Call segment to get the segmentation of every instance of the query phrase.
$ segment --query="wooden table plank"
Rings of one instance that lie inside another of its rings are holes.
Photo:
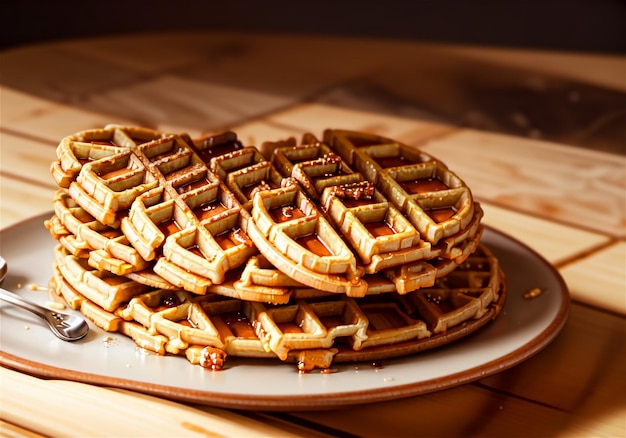
[[[402,141],[410,137],[414,142],[418,143],[425,140],[447,135],[452,132],[456,132],[458,128],[417,119],[403,118],[368,111],[349,109],[338,106],[333,106],[316,103],[304,103],[255,119],[266,124],[301,134],[310,132],[320,137],[325,129],[339,129],[354,130],[372,133]]]
[[[7,438],[46,438],[42,434],[31,431],[22,426],[11,423],[4,420],[0,419],[0,435]]]
[[[573,304],[567,324],[561,333],[549,347],[532,358],[512,368],[480,381],[482,385],[573,414],[583,407],[595,409],[598,413],[620,407],[626,408],[626,348],[617,348],[624,345],[626,317],[616,315],[608,316],[604,312],[579,304]]]
[[[189,132],[192,136],[201,129],[208,129],[234,123],[244,119],[249,119],[258,114],[276,110],[293,103],[293,100],[272,94],[184,79],[174,76],[164,75],[151,80],[92,95],[86,99],[86,105],[91,108],[97,108],[104,112],[114,113],[167,132]]]
[[[44,99],[4,86],[0,86],[0,93],[2,97],[3,108],[10,108],[10,111],[4,110],[2,114],[2,132],[9,132],[22,137],[42,141],[56,147],[61,139],[76,132],[88,129],[101,128],[108,124],[133,124],[137,123],[119,116],[87,111],[67,105]]]
[[[52,144],[4,133],[0,133],[0,141],[5,147],[2,153],[2,162],[0,165],[0,172],[4,176],[10,176],[33,183],[44,186],[57,187],[49,170],[51,162],[56,159],[56,148]]]
[[[0,173],[0,230],[26,219],[52,210],[52,199],[54,191],[53,187],[47,187],[7,177]]]
[[[606,56],[596,53],[587,53],[583,56],[577,52],[569,53],[550,50],[540,51],[529,49],[518,49],[487,47],[450,47],[449,51],[469,61],[478,59],[494,64],[510,67],[516,67],[522,70],[568,78],[573,80],[608,88],[624,92],[624,75],[626,71],[622,56]]]
[[[130,38],[126,35],[111,35],[106,38],[99,38],[93,39],[87,43],[83,40],[68,40],[59,42],[54,45],[70,56],[80,58],[89,64],[92,60],[98,63],[106,63],[113,68],[137,72],[147,77],[164,72],[191,68],[201,60],[210,62],[218,52],[211,53],[207,48],[209,44],[218,46],[222,43],[233,41],[233,36],[226,35],[197,33],[192,40],[186,33],[153,33],[148,35],[134,35]]]
[[[567,283],[574,297],[585,296],[585,302],[626,316],[626,242],[618,241],[603,249],[565,266],[560,271]]]
[[[225,437],[258,436],[297,436],[281,428],[277,428],[226,410],[206,407],[201,411],[188,406],[163,399],[119,389],[109,389],[68,381],[53,380],[47,381],[0,367],[0,380],[3,384],[3,397],[12,402],[3,406],[1,415],[4,420],[19,425],[28,425],[28,428],[49,436],[93,436],[104,430],[106,436],[121,436],[136,435],[139,431],[146,436],[182,437],[187,436]],[[26,387],[36,396],[38,401],[35,405],[20,392]],[[58,409],[60,405],[69,415],[63,415]]]
[[[66,104],[79,106],[85,97],[96,94],[104,90],[139,82],[145,79],[145,73],[113,65],[105,59],[85,58],[72,53],[55,44],[32,47],[24,47],[2,53],[2,66],[3,76],[2,83],[10,87],[26,90],[30,93],[50,100]]]
[[[511,210],[483,201],[481,203],[485,212],[483,223],[505,232],[536,251],[551,263],[557,265],[578,255],[586,253],[600,246],[610,242],[610,238],[605,235],[551,221],[538,217]],[[473,193],[480,200],[480,193]]]
[[[425,396],[336,410],[332,412],[317,412],[293,413],[297,417],[346,431],[357,436],[378,437],[395,437],[424,436],[428,437],[465,436],[505,436],[509,437],[548,436],[557,436],[567,425],[570,420],[569,414],[552,408],[484,389],[474,385],[466,385],[461,387],[430,394]]]

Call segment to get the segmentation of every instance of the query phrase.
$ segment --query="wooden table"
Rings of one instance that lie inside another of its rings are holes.
[[[0,432],[7,435],[118,435],[122,425],[127,435],[204,435],[405,436],[626,436],[625,264],[625,212],[624,61],[623,57],[421,44],[415,42],[212,33],[176,33],[113,37],[27,46],[2,52],[1,101],[0,227],[4,228],[50,209],[54,184],[48,169],[60,138],[75,132],[116,122],[196,135],[233,128],[248,145],[310,131],[319,134],[327,127],[371,131],[421,148],[443,160],[465,180],[485,210],[484,222],[530,245],[558,269],[570,289],[572,304],[568,322],[559,337],[541,353],[512,368],[469,384],[418,397],[321,412],[232,412],[210,407],[186,405],[118,389],[101,388],[80,383],[44,380],[4,368],[0,369]],[[55,407],[66,402],[75,408],[71,416],[60,416]],[[30,406],[49,414],[29,417]],[[153,412],[147,423],[141,412]]]

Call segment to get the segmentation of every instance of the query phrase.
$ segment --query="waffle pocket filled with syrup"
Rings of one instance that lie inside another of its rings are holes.
[[[480,328],[499,313],[506,295],[505,279],[489,249],[480,244],[482,210],[463,181],[440,160],[415,148],[371,134],[328,129],[321,139],[307,133],[298,144],[294,138],[264,143],[258,148],[243,145],[232,131],[198,139],[141,128],[112,125],[71,135],[61,141],[50,170],[59,187],[53,201],[54,215],[44,224],[58,243],[55,254],[53,283],[58,294],[105,330],[123,332],[141,346],[160,354],[183,354],[193,363],[218,370],[227,357],[271,357],[297,363],[300,370],[329,367],[332,362],[371,360],[413,353],[447,343]]]

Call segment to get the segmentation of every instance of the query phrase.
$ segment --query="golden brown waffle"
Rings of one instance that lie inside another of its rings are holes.
[[[109,272],[116,275],[123,275],[148,286],[173,290],[174,286],[152,271],[152,263],[145,261],[129,243],[124,234],[120,230],[102,224],[73,201],[65,190],[58,190],[55,194],[53,203],[55,215],[44,223],[51,234],[68,252],[77,257],[87,259],[87,263],[95,269]]]
[[[95,269],[88,265],[87,260],[70,254],[60,245],[55,250],[55,268],[66,282],[71,285],[79,294],[107,311],[113,311],[136,295],[146,291],[148,287],[125,277],[115,275],[108,272]]]
[[[249,234],[266,258],[290,277],[314,288],[335,292],[344,292],[351,296],[362,296],[362,284],[367,282],[365,275],[384,271],[386,276],[392,278],[399,292],[404,293],[432,285],[437,276],[445,275],[446,271],[438,273],[423,260],[454,259],[459,264],[475,249],[481,234],[480,223],[482,211],[461,179],[433,157],[411,148],[380,137],[352,132],[328,130],[325,134],[325,142],[321,142],[309,133],[298,147],[293,140],[274,144],[267,143],[262,146],[263,153],[272,155],[272,163],[285,178],[280,189],[261,192],[254,198],[251,211],[253,220],[249,226]],[[346,273],[350,282],[337,282],[337,273]],[[338,240],[333,230],[339,230],[342,240]]]
[[[88,256],[91,266],[143,280],[149,268],[153,280],[198,294],[227,292],[219,286],[246,264],[237,291],[239,298],[257,301],[284,302],[294,293],[289,281],[310,290],[343,293],[355,297],[390,290],[403,294],[434,284],[435,279],[449,273],[472,253],[480,240],[482,211],[463,182],[436,159],[415,149],[378,137],[343,131],[326,131],[323,143],[306,134],[300,147],[285,143],[264,146],[275,151],[270,162],[255,148],[243,146],[232,132],[193,142],[187,135],[171,135],[139,128],[111,126],[104,129],[85,131],[63,139],[51,169],[57,183],[68,191],[57,196],[72,213],[56,213],[48,228],[73,255]],[[259,251],[282,280],[291,279],[281,285],[250,281],[259,275],[247,275],[253,267],[248,261]],[[105,240],[92,234],[110,232],[115,238]],[[380,287],[380,275],[395,285]],[[84,227],[65,223],[78,218]]]
[[[57,181],[67,186],[69,195],[78,205],[104,226],[121,231],[144,262],[151,262],[152,270],[166,282],[202,295],[211,284],[223,282],[225,273],[245,262],[257,250],[243,230],[247,217],[242,216],[241,206],[227,188],[206,166],[202,159],[208,159],[211,143],[206,147],[202,158],[193,150],[191,141],[188,137],[142,132],[141,140],[150,136],[155,140],[142,143],[134,141],[139,134],[124,127],[109,127],[102,130],[87,131],[64,139],[59,146],[59,161],[53,164],[52,171]],[[219,147],[239,147],[235,139],[228,135],[221,137]],[[88,148],[83,147],[86,141],[92,141],[97,156]]]
[[[273,357],[285,361],[297,362],[299,369],[326,368],[333,362],[380,359],[416,352],[452,341],[477,329],[496,316],[501,309],[506,290],[497,260],[483,245],[449,276],[437,280],[434,287],[421,289],[406,295],[383,294],[354,299],[344,295],[330,294],[294,299],[284,305],[274,305],[229,298],[211,293],[201,296],[181,290],[150,289],[128,280],[115,285],[113,278],[93,269],[59,245],[55,251],[55,272],[53,284],[71,306],[80,310],[97,325],[105,330],[123,332],[142,347],[160,354],[184,354],[191,362],[212,368],[220,368],[226,356],[243,357]],[[234,289],[234,285],[228,280],[221,287]]]

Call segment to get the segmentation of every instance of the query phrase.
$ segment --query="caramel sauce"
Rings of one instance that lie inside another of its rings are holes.
[[[358,199],[344,198],[345,199],[340,199],[347,208],[352,208],[359,207],[372,204],[378,202],[371,198],[362,198]]]
[[[374,237],[378,237],[383,236],[392,235],[396,233],[396,231],[390,224],[385,221],[381,221],[377,222],[372,222],[364,224],[366,228]]]
[[[436,178],[429,177],[429,178],[420,179],[413,181],[403,181],[399,182],[400,185],[407,193],[412,194],[426,193],[431,192],[445,190],[449,189],[449,187],[443,183],[443,182]]]
[[[356,147],[363,147],[377,145],[381,144],[379,139],[374,139],[364,138],[357,136],[347,136],[347,139]]]
[[[111,230],[106,230],[99,233],[104,237],[105,237],[109,239],[114,239],[121,236],[123,234],[120,230],[114,229],[109,229]]]
[[[232,233],[228,231],[216,236],[214,236],[214,238],[221,248],[225,250],[232,248],[238,245],[231,237]]]
[[[226,206],[221,202],[216,199],[201,205],[197,208],[192,211],[200,221],[207,219],[216,215],[226,210]]]
[[[346,175],[349,173],[344,172],[342,168],[340,166],[338,169],[332,172],[328,172],[316,178],[323,179],[339,176]]]
[[[303,333],[303,330],[298,325],[291,321],[287,322],[277,323],[279,329],[284,333]]]
[[[327,316],[319,317],[320,321],[324,327],[328,328],[327,329],[343,325],[346,325],[346,323],[340,316],[334,315],[329,315]]]
[[[438,309],[442,314],[449,313],[455,310],[455,307],[451,305],[448,301],[433,300],[429,299],[430,302],[436,305]]]
[[[379,369],[383,369],[384,367],[383,362],[381,361],[373,361],[371,364],[371,366],[372,368],[377,370]]]
[[[252,159],[255,157],[251,157],[250,160],[243,161],[239,162],[237,161],[228,163],[226,171],[229,172],[234,172],[238,170],[244,169],[253,165],[257,163]]]
[[[244,244],[248,246],[252,246],[253,244],[250,238],[246,235],[244,231],[238,228],[232,231],[230,239],[238,245],[240,244]]]
[[[155,139],[144,139],[136,137],[130,137],[133,142],[137,145],[139,145],[153,141]]]
[[[181,303],[179,298],[176,294],[170,293],[171,294],[164,295],[161,299],[161,305],[163,305],[169,307],[173,307],[177,306]]]
[[[443,207],[441,208],[424,209],[424,211],[428,216],[432,218],[434,222],[439,223],[449,220],[455,215],[457,209],[450,207]]]
[[[257,191],[268,190],[273,189],[278,187],[274,183],[263,180],[247,185],[241,188],[242,192],[247,199],[251,199],[256,192]]]
[[[241,312],[237,311],[235,312],[229,312],[219,315],[222,319],[236,337],[245,338],[257,338],[254,330],[249,320],[245,314]]]
[[[326,244],[326,243],[321,240],[318,235],[313,233],[308,235],[297,238],[295,241],[305,248],[319,256],[329,256],[333,255],[333,254]]]
[[[201,178],[201,179],[184,184],[180,186],[176,189],[179,194],[182,194],[188,192],[197,188],[206,186],[210,182],[205,178]]]
[[[307,215],[301,210],[293,204],[285,205],[270,209],[269,213],[273,219],[276,223],[280,223],[304,217]]]
[[[106,284],[114,286],[117,285],[125,283],[129,281],[126,277],[120,276],[113,275],[109,276],[105,276],[101,277],[101,280],[105,282]]]
[[[183,326],[191,328],[198,328],[198,326],[192,321],[188,319],[183,319],[178,321],[177,322],[177,323]]]
[[[381,330],[401,327],[406,325],[406,321],[395,311],[390,309],[379,308],[365,313],[370,322],[371,327],[372,327],[376,330]]]
[[[185,248],[190,252],[194,254],[204,258],[204,255],[200,249],[197,245],[196,245]]]
[[[150,161],[153,162],[164,160],[166,160],[180,153],[182,149],[171,149],[169,150],[161,153],[150,158]]]
[[[535,287],[527,291],[523,294],[523,298],[527,300],[533,299],[539,297],[543,292],[544,291],[540,288]]]
[[[466,289],[471,287],[468,280],[465,276],[449,275],[448,276],[438,279],[439,283],[442,287],[449,288],[457,289],[462,288]],[[470,293],[466,291],[465,294]],[[476,286],[479,287],[485,287],[483,286]]]
[[[132,170],[126,167],[123,167],[123,168],[115,170],[110,171],[105,173],[98,173],[99,177],[105,180],[108,180],[116,178],[124,175],[130,172]]]
[[[172,220],[167,220],[157,225],[159,229],[166,237],[179,231],[182,229],[176,221]]]
[[[169,293],[161,297],[160,301],[157,306],[151,307],[152,311],[159,312],[171,308],[175,307],[181,304],[179,297],[173,293]]]
[[[198,154],[203,161],[207,164],[211,159],[211,158],[223,155],[242,149],[242,145],[237,142],[228,142],[223,144],[211,145],[204,149],[199,150]]]
[[[290,154],[286,154],[290,162],[295,165],[295,164],[302,163],[315,160],[320,158],[319,153],[319,149],[317,149],[315,155],[311,156],[306,155]]]
[[[415,161],[408,158],[404,156],[390,156],[388,157],[374,157],[375,160],[383,169],[388,168],[404,166],[418,163],[421,161]]]
[[[483,292],[479,290],[480,291],[471,291],[465,290],[467,291],[463,291],[463,295],[467,297],[473,298],[480,299],[483,294]],[[474,286],[470,283],[474,283],[471,281],[466,282],[470,284],[468,287],[472,287]]]

